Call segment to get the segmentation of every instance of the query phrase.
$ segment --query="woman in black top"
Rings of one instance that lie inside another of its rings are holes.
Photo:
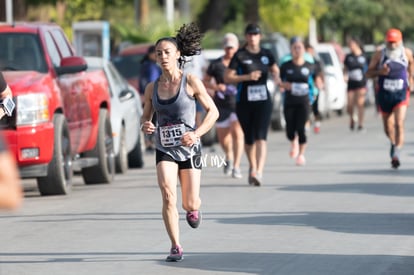
[[[244,143],[243,132],[236,114],[236,94],[237,90],[235,86],[231,84],[225,84],[224,79],[224,73],[236,51],[238,50],[239,44],[237,36],[232,33],[228,33],[224,36],[223,43],[224,55],[221,57],[211,62],[204,77],[204,83],[208,89],[214,91],[213,98],[219,111],[219,117],[216,123],[216,128],[218,139],[226,157],[226,164],[224,168],[224,173],[227,175],[232,175],[233,178],[241,178],[242,176],[240,168],[241,156],[242,156]]]
[[[302,39],[294,36],[291,40],[291,49],[292,59],[282,64],[280,70],[280,74],[282,82],[280,87],[285,91],[284,108],[284,112],[286,123],[286,134],[288,139],[291,143],[291,149],[290,156],[296,159],[296,165],[304,165],[306,161],[304,156],[307,140],[305,129],[305,124],[309,118],[310,108],[310,98],[313,98],[313,92],[312,88],[315,83],[321,83],[321,80],[317,79],[320,75],[316,68],[314,63],[310,63],[304,60],[305,48]],[[299,146],[297,146],[296,137],[298,137]]]
[[[268,50],[260,47],[261,33],[260,27],[256,24],[248,24],[245,30],[246,45],[240,49],[233,57],[225,74],[225,83],[237,83],[236,108],[236,112],[244,133],[245,146],[245,150],[249,163],[249,176],[248,183],[256,186],[260,186],[262,181],[262,175],[265,165],[267,149],[267,136],[272,108],[272,101],[267,86],[268,75],[269,71],[273,76],[275,83],[278,83],[279,69],[276,65],[274,55]]]
[[[368,67],[367,59],[364,54],[361,47],[356,39],[351,39],[348,41],[348,45],[351,52],[345,56],[344,64],[345,74],[348,80],[347,83],[347,91],[348,89],[347,98],[347,111],[350,117],[350,129],[354,130],[355,125],[354,116],[354,108],[357,107],[358,121],[357,119],[358,126],[358,130],[362,130],[363,128],[364,110],[366,94],[367,88],[366,90],[367,79],[365,73]]]

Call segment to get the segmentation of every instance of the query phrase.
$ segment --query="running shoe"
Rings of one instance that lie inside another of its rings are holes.
[[[170,262],[178,262],[183,260],[184,259],[183,254],[183,250],[181,246],[176,246],[172,248],[171,248],[169,257],[168,255],[165,261]]]
[[[195,210],[193,211],[188,211],[186,215],[186,219],[188,223],[192,228],[196,228],[200,225],[202,217],[201,212],[202,211]]]
[[[320,132],[320,122],[318,121],[316,121],[314,126],[314,130],[313,128],[315,134],[321,133]]]
[[[401,149],[395,146],[394,146],[393,150],[391,151],[393,151],[391,162],[392,168],[397,169],[400,165],[400,159],[399,161],[400,153]]]
[[[225,175],[231,175],[233,167],[232,162],[228,160],[226,160],[225,165],[223,168],[223,171]]]
[[[394,156],[391,161],[392,168],[396,169],[400,166],[400,162],[398,157]]]
[[[251,178],[251,182],[252,182],[251,184],[255,186],[260,186],[262,182],[262,178],[261,174],[257,173],[256,173],[252,175]]]
[[[366,129],[362,126],[358,126],[357,131],[360,133],[366,133]]]
[[[306,160],[304,156],[305,155],[299,155],[296,159],[296,165],[298,166],[302,166],[306,164]]]
[[[232,177],[235,178],[239,179],[242,178],[242,174],[239,168],[233,168],[232,173]]]
[[[355,127],[355,122],[352,120],[351,119],[350,126],[350,130],[353,131]]]

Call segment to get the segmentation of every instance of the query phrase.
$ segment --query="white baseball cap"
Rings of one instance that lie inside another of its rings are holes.
[[[223,39],[223,47],[226,48],[230,47],[233,48],[238,48],[239,46],[239,41],[237,37],[234,33],[226,33]]]

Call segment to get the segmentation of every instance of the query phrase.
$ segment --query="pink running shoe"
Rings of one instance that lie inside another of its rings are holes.
[[[172,247],[170,251],[170,255],[168,257],[167,255],[166,261],[169,262],[178,262],[183,260],[184,259],[183,254],[183,250],[181,246],[174,246],[176,247]]]
[[[186,219],[188,223],[192,228],[196,228],[200,225],[202,216],[201,215],[201,211],[195,210],[193,211],[188,211],[186,215]]]
[[[302,166],[306,164],[306,160],[304,156],[305,155],[299,155],[296,159],[296,165],[298,166]]]
[[[398,157],[394,156],[392,159],[391,163],[392,167],[392,168],[397,169],[398,169],[398,168],[400,165],[400,161]]]

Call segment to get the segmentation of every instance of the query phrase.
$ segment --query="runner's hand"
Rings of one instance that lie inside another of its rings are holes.
[[[145,122],[141,124],[141,130],[146,134],[150,134],[154,133],[154,132],[156,128],[152,122],[150,121],[145,121]]]

